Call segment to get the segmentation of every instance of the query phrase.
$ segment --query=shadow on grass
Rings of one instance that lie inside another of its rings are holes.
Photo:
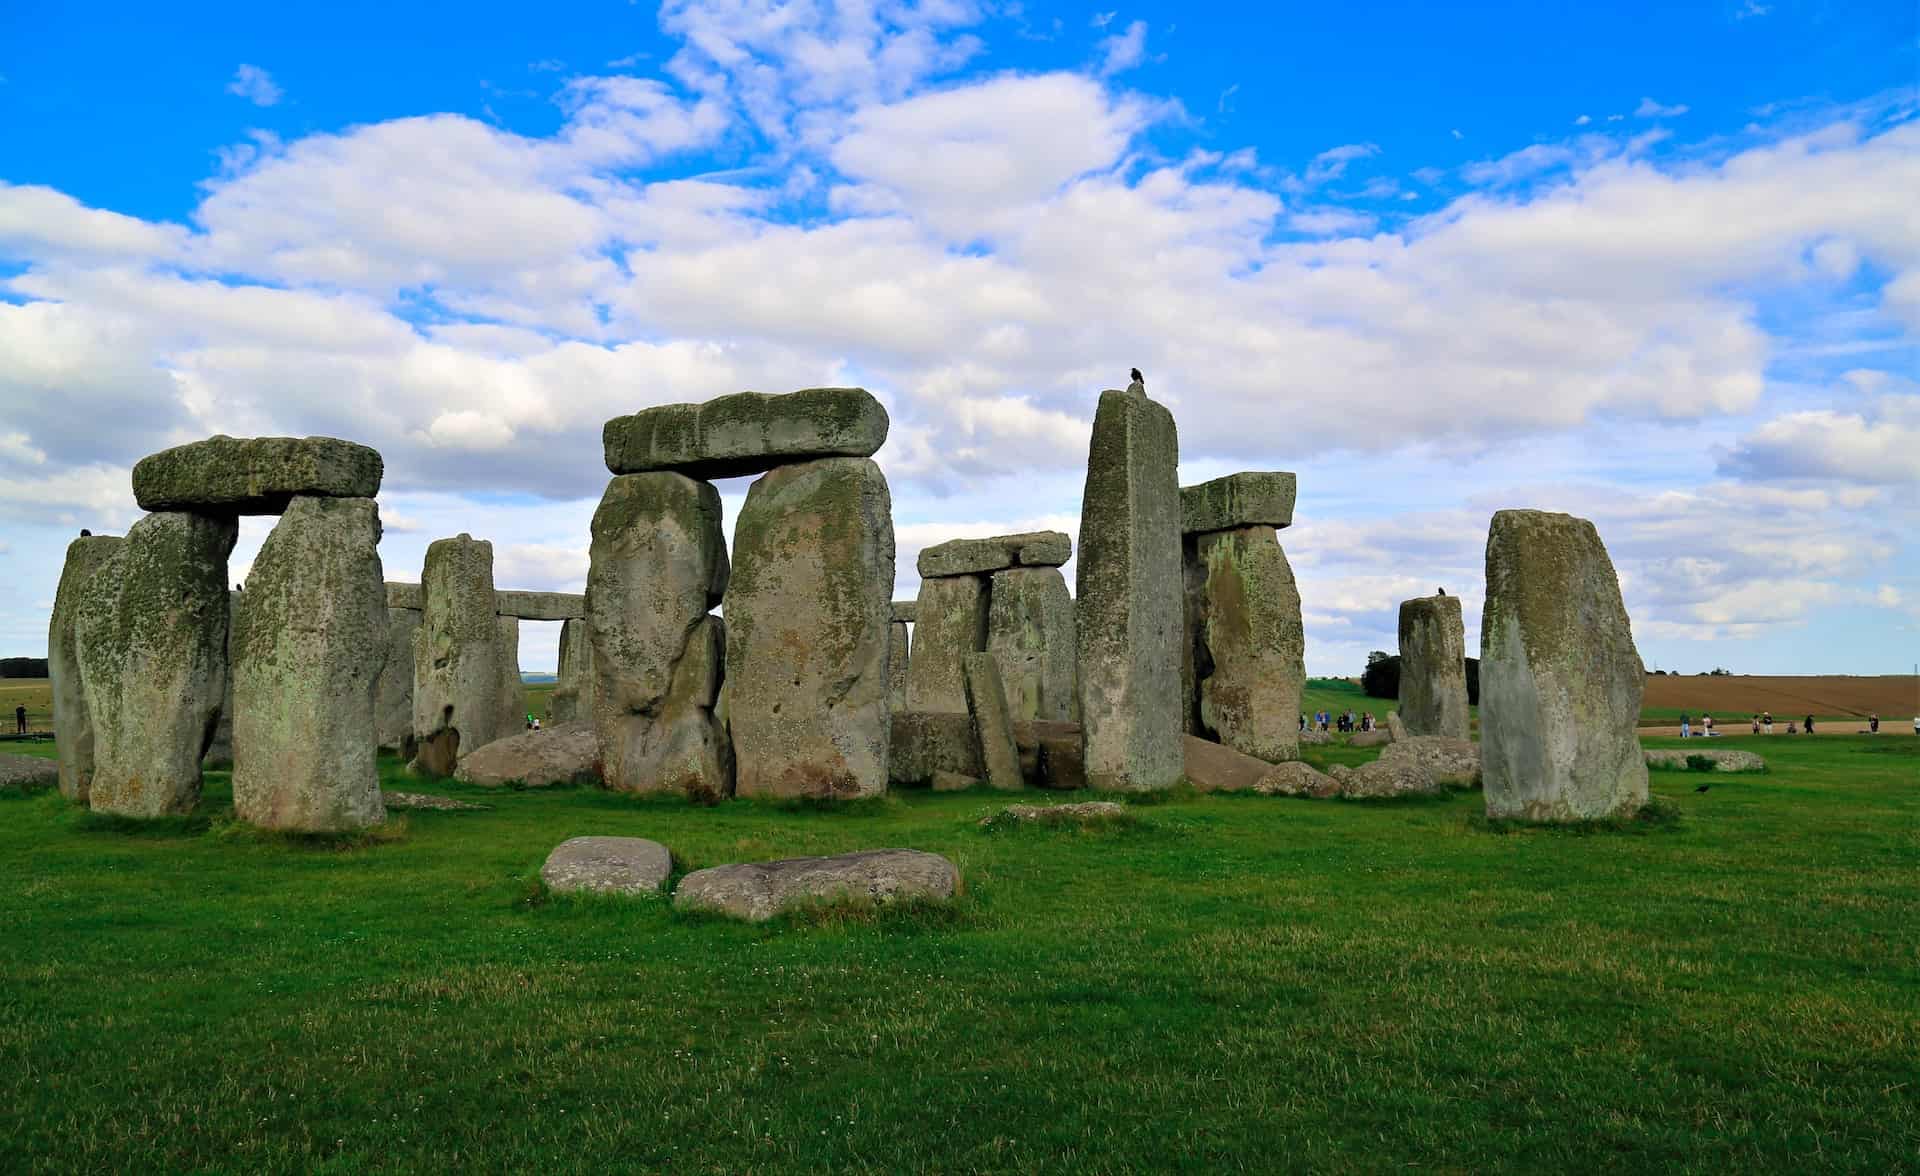
[[[963,888],[951,901],[920,898],[883,901],[864,896],[845,896],[813,900],[788,907],[771,918],[754,924],[714,910],[702,908],[672,908],[674,922],[689,926],[725,926],[746,928],[767,936],[810,931],[869,931],[892,935],[915,935],[946,932],[970,926],[975,920],[975,905]]]
[[[405,815],[391,815],[381,824],[358,830],[335,832],[302,832],[264,829],[240,821],[229,812],[209,822],[212,832],[223,843],[239,845],[258,845],[321,853],[339,853],[352,852],[405,841],[409,833],[409,821]]]
[[[1610,834],[1640,835],[1678,831],[1682,823],[1681,809],[1677,801],[1653,796],[1637,813],[1598,820],[1541,823],[1486,817],[1483,813],[1469,816],[1466,822],[1469,828],[1498,835],[1537,834],[1583,836]]]
[[[203,807],[187,814],[141,818],[98,812],[75,806],[69,819],[73,830],[78,833],[161,839],[195,838],[206,834],[214,824],[215,812]]]

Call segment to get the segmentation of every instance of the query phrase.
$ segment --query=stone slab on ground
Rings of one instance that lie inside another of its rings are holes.
[[[1481,774],[1481,756],[1479,746],[1471,741],[1440,736],[1411,736],[1395,741],[1383,749],[1379,758],[1391,764],[1418,763],[1438,784],[1466,788],[1478,786]]]
[[[382,455],[370,447],[330,437],[274,437],[240,438],[217,436],[165,450],[138,461],[132,472],[133,492],[142,509],[154,512],[184,510],[220,514],[272,515],[282,513],[294,495],[371,499],[377,495],[383,475]]]
[[[1416,795],[1438,795],[1445,790],[1419,759],[1376,759],[1356,768],[1345,765],[1332,765],[1327,774],[1340,786],[1340,796],[1357,799],[1380,799]]]
[[[489,811],[493,806],[476,804],[438,795],[404,791],[382,790],[382,798],[385,808],[389,810],[456,811]]]
[[[57,760],[0,752],[0,791],[10,790],[29,791],[58,786],[61,777]]]
[[[1198,790],[1204,792],[1230,792],[1253,791],[1272,769],[1274,765],[1221,744],[1186,734],[1183,739],[1185,778]]]
[[[669,470],[702,479],[760,474],[777,467],[829,457],[868,458],[884,444],[890,423],[884,407],[865,390],[857,388],[814,388],[783,394],[740,393],[697,404],[664,405],[607,421],[603,429],[605,463],[615,475]]]
[[[1763,772],[1768,769],[1763,757],[1750,751],[1735,749],[1688,749],[1648,749],[1644,751],[1644,760],[1649,767],[1690,769],[1689,759],[1703,756],[1714,761],[1714,772]]]
[[[1393,736],[1388,729],[1377,727],[1372,730],[1362,730],[1353,732],[1349,740],[1349,745],[1356,748],[1384,747],[1393,742]]]
[[[955,539],[923,549],[918,556],[917,569],[922,577],[939,577],[989,573],[1019,566],[1062,566],[1072,558],[1072,543],[1070,537],[1059,531],[1043,531],[973,539]]]
[[[1272,796],[1298,796],[1324,799],[1339,795],[1340,785],[1334,779],[1308,764],[1296,761],[1272,766],[1252,790],[1258,794]]]
[[[1131,814],[1125,805],[1109,801],[1094,801],[1048,805],[1012,805],[980,820],[981,828],[991,828],[1007,824],[1029,824],[1049,826],[1078,825],[1082,826],[1105,824],[1127,819]]]
[[[1285,528],[1291,525],[1296,495],[1296,475],[1291,472],[1274,471],[1270,472],[1239,472],[1181,489],[1181,528],[1184,535],[1256,526]]]
[[[581,720],[525,732],[495,741],[461,758],[453,777],[462,782],[485,787],[501,787],[516,783],[529,787],[545,787],[598,782],[598,750],[594,726],[591,720]]]
[[[771,862],[721,865],[689,873],[675,890],[674,903],[677,909],[710,911],[755,922],[768,920],[785,911],[817,903],[851,902],[883,904],[914,900],[952,900],[959,886],[959,871],[951,861],[939,855],[907,849],[881,849],[824,857],[797,858]]]
[[[582,836],[566,841],[552,851],[540,870],[542,880],[555,894],[584,892],[629,895],[661,893],[672,870],[671,852],[659,842],[641,838],[606,836]]]

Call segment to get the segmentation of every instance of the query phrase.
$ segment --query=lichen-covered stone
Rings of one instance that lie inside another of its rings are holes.
[[[519,621],[517,617],[495,615],[496,645],[499,655],[496,663],[501,674],[498,691],[499,709],[497,723],[498,739],[526,729],[532,716],[528,710],[524,682],[521,676],[518,657],[519,643]],[[462,755],[479,748],[468,747],[463,750]]]
[[[1486,602],[1483,616],[1480,677],[1482,774],[1488,817],[1542,822],[1593,820],[1635,813],[1648,801],[1647,769],[1636,734],[1645,678],[1613,567],[1593,523],[1566,514],[1508,509],[1494,514],[1486,546]]]
[[[1379,757],[1390,764],[1406,761],[1419,762],[1438,784],[1471,789],[1479,784],[1481,772],[1480,748],[1471,741],[1442,736],[1408,736],[1404,738],[1396,737],[1391,744],[1383,749]]]
[[[860,388],[813,388],[780,395],[745,392],[698,404],[665,405],[608,421],[602,431],[606,463],[614,474],[671,471],[702,479],[758,474],[781,466],[830,457],[867,458],[883,445],[890,425],[884,406]]]
[[[598,782],[598,745],[592,721],[581,720],[525,731],[496,741],[461,758],[453,777],[461,782],[483,787],[500,787],[514,784],[534,788]]]
[[[1082,507],[1076,594],[1077,672],[1088,784],[1101,790],[1156,790],[1176,786],[1182,775],[1183,708],[1181,693],[1183,582],[1177,432],[1170,412],[1145,396],[1107,390],[1102,394],[1093,427]]]
[[[585,600],[583,594],[510,590],[500,590],[494,595],[497,614],[525,620],[562,621],[585,618]]]
[[[425,608],[423,585],[416,583],[388,582],[385,586],[387,594],[388,608],[421,611]]]
[[[0,791],[31,792],[56,786],[59,781],[59,766],[55,761],[36,756],[0,753]]]
[[[985,648],[998,662],[1014,720],[1078,721],[1078,703],[1075,676],[1076,639],[1073,602],[1062,573],[1054,567],[1012,568],[995,573],[990,584]]]
[[[1445,790],[1421,759],[1409,757],[1389,759],[1384,756],[1356,767],[1334,764],[1327,774],[1338,784],[1340,796],[1352,799],[1385,799],[1409,796],[1429,796],[1441,794]]]
[[[907,685],[907,709],[915,711],[965,713],[964,657],[985,648],[988,617],[988,582],[984,577],[962,576],[925,579],[920,584]]]
[[[81,600],[93,575],[110,560],[124,540],[115,536],[82,536],[70,542],[49,619],[48,660],[60,790],[70,802],[83,805],[88,802],[94,766],[94,728],[88,707],[75,644],[75,623]]]
[[[893,621],[911,624],[917,622],[917,601],[896,600],[891,603],[891,613]]]
[[[1274,763],[1298,758],[1298,719],[1305,680],[1303,629],[1300,598],[1291,567],[1271,526],[1256,525],[1189,536],[1185,542],[1186,621],[1189,635],[1184,652],[1183,675],[1191,678],[1195,730],[1243,753]]]
[[[1339,794],[1339,785],[1332,778],[1303,762],[1295,761],[1272,766],[1254,786],[1253,791],[1259,795],[1328,798]]]
[[[1065,534],[1055,530],[973,539],[956,539],[924,549],[918,555],[917,570],[923,578],[983,574],[1018,566],[1057,567],[1069,562],[1072,554],[1071,539]]]
[[[725,597],[727,636],[725,707],[736,759],[737,791],[748,796],[858,797],[885,792],[890,730],[886,663],[895,550],[888,485],[878,466],[863,458],[831,458],[773,470],[752,484],[735,526],[734,573]]]
[[[884,849],[837,855],[711,867],[688,874],[675,889],[674,904],[679,909],[711,911],[750,921],[764,921],[788,910],[817,903],[846,902],[884,904],[908,900],[950,900],[958,890],[959,872],[952,862],[940,855],[905,849]]]
[[[1011,728],[1004,688],[995,659],[987,652],[967,655],[964,665],[968,711],[988,782],[996,790],[1018,790],[1023,784],[1019,755]]]
[[[375,721],[377,746],[397,751],[407,760],[413,756],[413,692],[415,681],[414,652],[423,613],[416,609],[393,606],[389,603],[387,614],[387,652],[376,684]],[[392,598],[389,584],[389,602]]]
[[[582,618],[563,622],[558,649],[558,663],[555,687],[550,696],[548,718],[555,723],[592,719],[595,693],[593,664],[589,622]]]
[[[372,499],[379,492],[384,464],[378,451],[349,441],[325,437],[274,437],[240,438],[218,435],[201,441],[179,446],[146,457],[135,465],[132,476],[134,494],[141,507],[149,511],[196,511],[224,514],[281,514],[295,495]]]
[[[657,894],[663,890],[673,867],[669,849],[655,840],[627,837],[590,836],[571,838],[552,851],[541,868],[541,879],[555,893],[583,892],[626,895]]]
[[[1689,748],[1685,749],[1648,749],[1643,753],[1647,766],[1665,769],[1692,770],[1694,766],[1690,761],[1697,759],[1711,760],[1713,771],[1734,773],[1766,771],[1766,763],[1762,757],[1750,751],[1735,749],[1706,750]]]
[[[492,543],[463,534],[431,543],[425,557],[422,580],[424,609],[414,648],[413,732],[416,770],[431,775],[452,776],[458,757],[524,728],[515,715],[522,703],[517,680],[517,650],[503,648],[504,631],[494,609]]]
[[[1092,801],[1065,804],[1031,805],[1011,805],[981,820],[980,827],[988,829],[1011,824],[1051,826],[1100,826],[1132,821],[1127,806],[1111,801]]]
[[[1438,595],[1407,600],[1400,605],[1398,631],[1400,664],[1398,713],[1409,734],[1417,736],[1437,736],[1465,740],[1470,735],[1470,719],[1465,669],[1464,631],[1460,599],[1454,596]]]
[[[966,713],[897,711],[890,716],[889,762],[890,783],[898,785],[924,785],[942,772],[978,778],[985,771],[970,717]]]
[[[187,813],[199,801],[202,757],[215,729],[225,689],[229,612],[227,562],[238,532],[234,517],[167,512],[148,515],[132,527],[123,543],[86,583],[75,620],[75,644],[88,711],[94,724],[94,771],[88,799],[93,811],[137,817]]]
[[[729,582],[729,563],[722,530],[720,496],[712,484],[675,473],[656,472],[612,478],[593,519],[587,601],[594,678],[593,715],[602,757],[602,774],[608,788],[631,792],[677,792],[699,800],[723,797],[734,791],[730,751],[717,711],[726,627],[708,611],[721,600]]]
[[[387,655],[387,603],[377,545],[382,532],[377,505],[371,498],[294,497],[263,544],[235,606],[233,641],[234,759],[232,781],[236,816],[259,827],[307,832],[330,832],[362,828],[384,821],[376,759],[375,695],[379,674]]]
[[[1239,472],[1181,489],[1182,532],[1188,534],[1241,529],[1249,527],[1285,528],[1291,525],[1296,493],[1296,475],[1291,472]]]
[[[888,666],[888,692],[890,709],[897,711],[906,709],[907,684],[910,662],[910,645],[908,623],[895,619],[889,627]]]

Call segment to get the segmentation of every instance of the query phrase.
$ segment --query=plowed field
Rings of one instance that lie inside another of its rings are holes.
[[[1881,716],[1884,725],[1898,717],[1910,721],[1920,703],[1920,682],[1912,675],[1866,676],[1664,676],[1647,677],[1642,715],[1666,717],[1667,712],[1713,713],[1724,725],[1757,712],[1770,710],[1781,722],[1810,713],[1823,718]]]

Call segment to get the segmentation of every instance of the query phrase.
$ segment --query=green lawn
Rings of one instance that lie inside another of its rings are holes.
[[[302,1172],[670,1169],[677,1172],[1391,1169],[1546,1171],[1913,1170],[1920,1128],[1920,738],[1769,740],[1773,771],[1757,777],[1656,772],[1653,790],[1681,807],[1677,824],[1609,833],[1487,831],[1477,797],[1370,803],[1186,796],[1138,808],[1137,826],[1098,833],[977,830],[1005,797],[909,793],[838,812],[737,801],[706,809],[582,790],[489,793],[450,784],[432,789],[495,805],[482,813],[413,813],[359,849],[299,844],[234,828],[218,774],[198,818],[134,832],[69,808],[56,793],[0,800],[0,1130],[5,1170]],[[949,854],[962,866],[967,893],[952,914],[841,915],[759,928],[676,916],[664,902],[547,899],[535,871],[552,845],[587,833],[649,835],[670,844],[683,866],[900,844]]]

